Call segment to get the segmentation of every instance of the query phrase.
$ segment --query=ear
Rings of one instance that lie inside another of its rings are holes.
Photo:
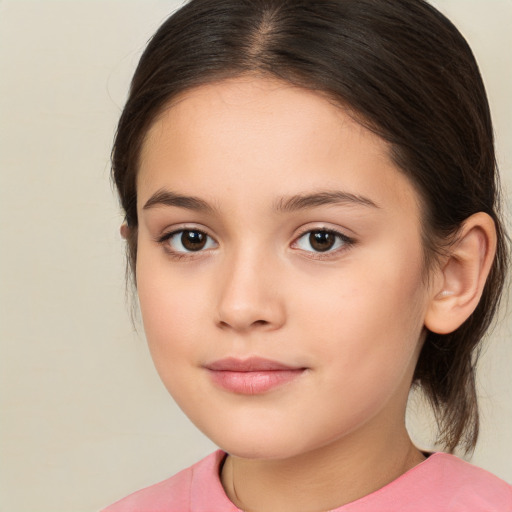
[[[130,229],[127,223],[128,222],[123,222],[123,223],[120,227],[120,233],[122,238],[126,240],[127,240],[130,233]]]
[[[433,280],[435,284],[425,318],[425,325],[430,331],[440,334],[447,334],[454,331],[463,324],[476,308],[483,292],[484,286],[492,265],[496,250],[496,231],[494,222],[491,217],[482,211],[471,216],[464,222],[458,236],[450,248],[437,277]]]

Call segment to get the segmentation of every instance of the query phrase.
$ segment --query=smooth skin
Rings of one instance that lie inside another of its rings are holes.
[[[192,89],[173,101],[150,128],[143,148],[137,184],[139,225],[136,273],[141,310],[149,347],[157,369],[168,390],[189,418],[229,455],[220,476],[228,498],[245,511],[314,512],[335,508],[375,491],[425,459],[412,443],[405,428],[405,407],[426,327],[448,333],[462,323],[476,307],[494,254],[495,238],[493,221],[483,213],[468,219],[451,251],[425,278],[420,197],[403,172],[392,163],[386,143],[320,94],[262,77],[246,76]],[[229,392],[214,383],[205,365],[227,357],[245,359],[255,356],[304,369],[297,378],[266,392],[252,395]],[[314,236],[325,236],[323,245],[314,244]]]

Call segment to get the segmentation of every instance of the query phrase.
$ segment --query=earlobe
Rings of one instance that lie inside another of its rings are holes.
[[[120,227],[120,231],[121,237],[125,240],[127,240],[130,232],[130,228],[128,226],[127,222],[123,222],[121,226]]]
[[[425,326],[431,331],[440,334],[447,334],[456,330],[473,312],[477,306],[482,294],[496,251],[496,229],[491,217],[481,211],[468,218],[464,223],[457,238],[450,247],[439,276],[437,288],[432,291],[433,296],[429,304],[425,319]]]

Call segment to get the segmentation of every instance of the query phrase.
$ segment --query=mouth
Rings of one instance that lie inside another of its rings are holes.
[[[305,367],[290,366],[279,362],[256,357],[246,359],[226,358],[205,365],[206,370],[208,371],[212,380],[215,384],[223,389],[237,394],[250,395],[256,395],[265,393],[289,383],[299,377],[306,371]]]

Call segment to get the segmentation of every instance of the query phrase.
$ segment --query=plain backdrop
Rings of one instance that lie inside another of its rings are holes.
[[[122,220],[109,179],[109,154],[116,122],[126,97],[129,80],[145,43],[163,20],[182,2],[166,1],[52,1],[0,0],[0,330],[1,348],[0,371],[0,512],[92,512],[139,488],[164,479],[210,452],[215,447],[183,416],[161,385],[148,355],[143,334],[133,329],[124,290],[124,247],[117,231]],[[472,44],[487,85],[495,124],[498,152],[510,215],[512,180],[512,0],[438,0],[435,4],[453,20]],[[509,314],[503,312],[501,325],[488,340],[479,385],[483,417],[482,436],[472,460],[512,483],[512,326]],[[410,414],[411,429],[419,446],[430,448],[430,418]]]

